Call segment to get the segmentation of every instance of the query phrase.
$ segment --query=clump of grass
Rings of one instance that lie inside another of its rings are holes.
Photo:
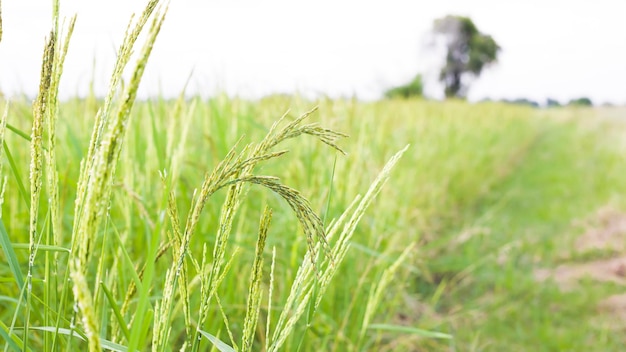
[[[145,242],[145,256],[134,262],[115,223],[113,190],[118,166],[127,167],[122,155],[124,142],[129,131],[131,114],[144,70],[168,9],[157,10],[159,0],[150,1],[135,23],[131,20],[119,50],[108,93],[96,115],[85,158],[80,161],[70,231],[62,223],[69,215],[62,212],[56,129],[59,118],[58,88],[76,17],[71,18],[63,37],[59,24],[59,0],[53,2],[53,27],[44,50],[39,93],[33,107],[33,121],[30,136],[11,125],[11,130],[30,144],[29,190],[19,187],[29,212],[27,273],[25,281],[14,249],[25,247],[12,241],[0,218],[0,242],[17,286],[16,307],[10,325],[0,324],[0,334],[5,340],[5,350],[73,350],[87,344],[89,350],[135,351],[150,348],[154,351],[170,351],[175,343],[180,350],[198,351],[204,336],[220,350],[253,351],[261,345],[269,352],[282,348],[307,309],[311,314],[319,308],[324,294],[345,257],[357,224],[385,182],[406,147],[391,158],[363,198],[357,197],[344,213],[326,227],[312,205],[299,191],[282,183],[277,177],[258,174],[256,165],[284,156],[287,150],[273,151],[282,142],[309,135],[345,155],[338,142],[345,134],[304,121],[316,112],[316,108],[287,123],[287,113],[274,124],[262,140],[239,148],[237,143],[210,172],[206,172],[200,187],[194,190],[184,228],[181,222],[176,189],[185,155],[185,140],[191,119],[181,122],[180,143],[175,147],[173,134],[166,145],[169,161],[158,164],[170,166],[161,170],[162,195],[154,200],[154,208],[146,209],[138,196]],[[273,212],[265,205],[262,213],[246,290],[238,293],[247,298],[240,332],[231,330],[231,320],[218,294],[219,286],[230,273],[230,269],[237,259],[237,247],[228,258],[235,218],[247,195],[250,186],[262,186],[282,198],[293,211],[306,237],[307,249],[278,318],[273,322],[271,310],[276,309],[272,296],[278,280],[275,274],[277,251],[273,247],[267,299],[267,314],[263,342],[256,338],[264,299],[264,256]],[[201,255],[190,250],[208,200],[222,189],[226,190],[210,255],[205,241]],[[130,78],[119,95],[120,83],[135,44],[151,18],[146,40]],[[214,311],[220,313],[230,342],[220,341],[219,332],[205,332],[205,323]],[[8,103],[0,123],[0,140],[17,181],[21,185],[19,171],[4,140],[8,113]],[[172,342],[169,335],[179,318],[185,321],[185,335]],[[381,283],[363,326],[368,325],[382,289],[389,281],[388,274]],[[162,258],[172,258],[163,276],[157,272]],[[134,200],[118,200],[125,206],[132,206]],[[0,205],[6,188],[4,180],[0,192]],[[199,296],[191,288],[200,285]],[[43,275],[38,269],[43,261]],[[199,301],[197,310],[191,307]]]
[[[157,12],[154,17],[147,39],[132,74],[130,82],[125,88],[124,99],[114,115],[110,114],[110,105],[116,93],[117,84],[128,61],[135,42],[158,4],[158,1],[150,1],[132,30],[130,25],[119,51],[109,91],[103,108],[97,116],[86,161],[82,165],[82,173],[79,179],[78,196],[76,200],[75,217],[72,239],[74,256],[70,260],[70,273],[74,281],[86,281],[86,275],[95,238],[93,234],[98,233],[102,219],[106,217],[106,210],[109,205],[112,181],[128,124],[129,117],[146,64],[166,14]],[[75,299],[83,314],[83,320],[90,343],[90,349],[100,350],[95,307],[90,299],[91,293],[86,285],[73,285]],[[141,326],[147,304],[145,301],[140,304],[134,327]],[[132,351],[137,347],[139,335],[131,330],[129,347]]]
[[[192,211],[185,230],[184,245],[187,245],[198,221],[201,212],[209,197],[216,191],[224,187],[229,187],[225,202],[222,207],[220,222],[213,252],[213,261],[207,280],[202,282],[206,287],[201,299],[202,304],[200,309],[199,326],[203,325],[212,298],[218,288],[219,278],[225,274],[222,267],[225,251],[232,228],[234,216],[239,207],[243,190],[243,183],[249,183],[261,185],[273,191],[286,200],[296,215],[304,229],[308,244],[311,263],[315,265],[314,259],[316,251],[315,238],[319,239],[330,259],[330,252],[320,217],[312,210],[308,201],[295,190],[280,183],[277,178],[262,176],[256,176],[251,173],[257,163],[284,155],[285,151],[275,152],[269,150],[288,138],[295,138],[303,134],[310,134],[316,136],[326,143],[341,151],[335,144],[335,140],[343,135],[333,131],[320,128],[312,124],[299,126],[314,111],[310,111],[279,130],[278,126],[280,121],[271,128],[264,140],[255,146],[248,145],[237,156],[233,148],[212,173],[206,177],[197,200],[192,207]],[[199,333],[198,329],[194,338],[190,341],[193,351],[197,350]],[[245,324],[250,327],[251,322]]]

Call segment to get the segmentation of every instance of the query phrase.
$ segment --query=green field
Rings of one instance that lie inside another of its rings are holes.
[[[6,351],[144,350],[303,351],[622,351],[626,347],[623,290],[626,279],[626,162],[626,111],[622,108],[567,108],[539,109],[494,103],[472,104],[460,101],[388,100],[374,102],[322,99],[311,101],[295,96],[272,96],[254,101],[226,97],[134,100],[143,63],[123,87],[116,83],[105,100],[91,96],[56,102],[64,45],[48,48],[40,95],[33,105],[26,99],[0,100],[0,191],[0,345]],[[121,62],[128,59],[130,52],[120,51]],[[121,79],[122,65],[112,78]]]
[[[283,350],[420,350],[621,350],[624,340],[614,316],[598,314],[598,301],[623,290],[619,284],[583,280],[577,290],[563,293],[555,282],[538,282],[532,277],[535,268],[554,267],[566,261],[584,262],[617,255],[614,251],[597,251],[569,257],[573,240],[584,232],[583,221],[594,221],[600,208],[624,209],[623,121],[613,117],[619,110],[568,109],[540,110],[494,104],[468,104],[460,102],[386,101],[371,103],[323,100],[314,102],[280,96],[253,102],[222,97],[210,100],[190,99],[179,103],[160,100],[141,102],[135,106],[115,177],[106,226],[98,233],[91,251],[96,253],[87,278],[91,288],[97,279],[107,283],[121,306],[134,269],[145,264],[154,224],[163,221],[160,243],[168,242],[163,231],[172,231],[161,206],[166,190],[158,172],[172,169],[171,145],[185,148],[179,163],[179,179],[173,187],[183,222],[189,209],[194,188],[201,186],[203,174],[217,165],[233,144],[261,140],[277,117],[288,109],[300,112],[318,104],[320,109],[310,119],[351,135],[338,143],[348,153],[345,157],[306,135],[283,146],[290,153],[259,166],[259,174],[276,176],[309,199],[326,224],[339,215],[359,193],[363,194],[385,163],[397,150],[411,144],[393,171],[391,179],[362,218],[351,241],[351,248],[313,317],[301,319]],[[257,185],[250,186],[235,219],[226,257],[239,250],[217,293],[236,340],[241,334],[259,217],[265,204],[274,210],[264,256],[269,263],[276,249],[272,302],[277,318],[307,247],[306,237],[288,204],[270,191]],[[79,167],[87,149],[97,101],[88,99],[63,102],[59,110],[57,154],[61,232],[59,247],[70,248]],[[29,142],[8,129],[5,138],[16,169],[3,153],[5,184],[2,218],[11,243],[28,243],[28,208],[20,192],[16,176],[28,187]],[[68,254],[38,251],[33,273],[32,326],[45,326],[44,289],[57,290],[67,269]],[[371,329],[360,333],[370,296],[386,270],[407,246],[416,244],[394,274],[368,324],[392,324],[451,334],[453,339],[432,339],[410,332]],[[226,192],[220,191],[208,201],[189,249],[190,255],[200,259],[204,242],[213,245]],[[19,293],[9,267],[2,267],[2,323],[19,327],[24,325],[24,302],[16,306]],[[167,253],[158,262],[151,283],[149,312],[162,295],[164,276],[173,256]],[[27,103],[12,103],[8,122],[22,131],[28,131],[33,117]],[[114,316],[102,290],[95,298],[104,339],[109,337]],[[213,308],[202,329],[228,340],[219,309]],[[173,309],[171,344],[185,340],[185,324],[180,305]],[[50,225],[49,204],[42,198],[39,231],[48,237]],[[15,249],[22,273],[28,270],[27,246]],[[267,316],[268,267],[263,280],[262,319]],[[192,307],[199,305],[198,283],[190,277]],[[32,346],[41,346],[43,332],[31,331]],[[72,314],[70,302],[60,326],[68,329]],[[255,342],[262,345],[264,324],[259,324]],[[126,250],[130,263],[123,262],[119,246]],[[54,276],[55,288],[40,280]],[[48,319],[54,320],[58,311],[52,306]],[[125,318],[129,325],[133,320],[132,307]]]

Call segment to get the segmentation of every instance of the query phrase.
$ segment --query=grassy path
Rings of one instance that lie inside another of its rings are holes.
[[[438,282],[437,290],[445,286],[444,292],[437,304],[438,311],[448,317],[447,321],[457,338],[455,342],[460,350],[525,351],[616,351],[625,349],[623,334],[608,329],[611,317],[598,316],[598,303],[609,294],[622,292],[623,288],[609,283],[598,283],[592,278],[583,279],[574,290],[562,290],[553,279],[538,283],[532,274],[537,267],[554,267],[571,257],[575,238],[582,233],[580,222],[608,204],[617,207],[623,206],[626,181],[621,177],[626,169],[612,129],[619,125],[596,124],[590,127],[574,121],[554,123],[541,131],[512,171],[473,206],[466,208],[460,225],[449,232],[462,242],[432,260],[431,269]]]

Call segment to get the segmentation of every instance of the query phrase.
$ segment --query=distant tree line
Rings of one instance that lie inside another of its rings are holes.
[[[551,98],[547,98],[544,106],[549,108],[565,106],[594,106],[592,100],[586,97],[582,97],[580,98],[572,99],[565,104],[561,104],[558,100]],[[489,98],[481,99],[481,102],[493,102],[495,101],[503,103],[518,105],[523,105],[533,107],[539,107],[543,105],[537,101],[525,98],[510,99],[506,99],[494,100]]]

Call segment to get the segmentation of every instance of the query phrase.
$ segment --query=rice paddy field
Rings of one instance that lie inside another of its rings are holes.
[[[124,40],[108,96],[57,100],[66,40],[55,31],[45,50],[39,96],[35,99],[0,99],[0,201],[0,344],[4,351],[183,351],[621,351],[625,349],[626,285],[626,110],[622,108],[562,108],[540,109],[495,103],[471,104],[463,101],[316,99],[278,95],[250,101],[226,96],[135,99],[136,90],[163,17],[146,12]],[[129,64],[130,80],[119,83],[143,22],[148,35],[137,65]]]

